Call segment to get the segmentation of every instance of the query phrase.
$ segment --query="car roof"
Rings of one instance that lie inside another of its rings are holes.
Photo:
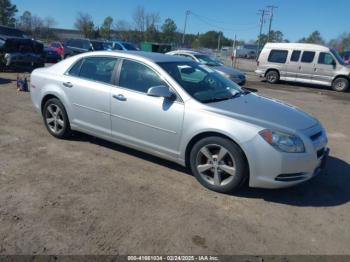
[[[316,44],[302,43],[266,43],[264,47],[265,48],[284,48],[289,49],[287,48],[304,49],[309,49],[317,51],[329,51],[329,48],[325,46]]]
[[[175,56],[164,54],[152,52],[136,51],[129,51],[113,50],[109,50],[107,51],[98,51],[88,52],[74,56],[74,57],[79,58],[87,57],[92,56],[117,56],[122,58],[126,58],[138,60],[145,60],[156,63],[167,62],[188,62],[188,59],[184,57],[179,56]]]
[[[202,55],[203,53],[197,51],[189,50],[174,50],[176,51],[171,51],[166,54],[172,54],[183,53],[195,55]]]

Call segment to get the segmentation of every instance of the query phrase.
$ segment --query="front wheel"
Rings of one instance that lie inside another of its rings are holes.
[[[339,92],[343,92],[347,90],[349,87],[349,80],[347,78],[341,77],[339,77],[333,81],[332,85],[332,89]]]
[[[65,138],[69,136],[71,132],[70,127],[69,120],[65,109],[63,105],[58,99],[54,98],[53,98],[51,99],[50,99],[45,103],[43,113],[44,123],[46,127],[50,134],[57,138]]]
[[[205,138],[197,142],[193,147],[190,154],[190,167],[192,172],[200,183],[207,188],[217,192],[226,193],[232,192],[238,189],[245,181],[248,177],[248,169],[243,152],[237,145],[228,139],[214,136]]]
[[[280,77],[279,78],[279,73],[277,71],[273,70],[269,71],[268,71],[265,76],[266,79],[268,83],[274,84],[278,82]]]

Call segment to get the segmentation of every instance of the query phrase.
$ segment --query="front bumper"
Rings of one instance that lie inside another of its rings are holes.
[[[265,141],[258,135],[251,141],[246,143],[244,146],[244,150],[248,159],[250,174],[249,184],[251,187],[268,188],[280,188],[293,186],[306,181],[319,174],[324,170],[329,153],[329,149],[326,147],[327,139],[325,133],[313,141],[310,138],[310,134],[299,134],[304,142],[306,151],[303,153],[286,153],[278,151]],[[306,132],[314,133],[315,128]]]

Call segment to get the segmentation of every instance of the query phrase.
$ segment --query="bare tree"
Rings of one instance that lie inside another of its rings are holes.
[[[145,10],[143,6],[137,6],[133,14],[133,20],[135,24],[137,30],[141,32],[144,32],[146,28],[146,14]]]
[[[44,26],[48,29],[52,28],[53,27],[57,24],[56,20],[52,17],[51,16],[47,16],[46,18],[45,16],[43,23],[44,21]]]
[[[83,33],[86,38],[92,37],[94,32],[94,24],[91,15],[90,15],[86,13],[83,13],[79,12],[75,24],[74,23],[75,28],[76,28]]]
[[[145,20],[145,22],[146,30],[151,27],[156,28],[157,28],[158,23],[160,22],[160,18],[159,13],[146,13]]]
[[[110,39],[111,35],[111,30],[113,22],[113,18],[109,16],[107,16],[104,20],[104,21],[100,29],[100,33],[102,37],[106,39]]]

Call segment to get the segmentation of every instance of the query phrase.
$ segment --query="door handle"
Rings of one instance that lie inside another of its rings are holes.
[[[63,85],[70,88],[74,86],[73,85],[71,82],[64,82]]]
[[[127,100],[125,96],[121,94],[117,94],[119,95],[112,95],[112,97],[120,101],[126,101]]]
[[[301,70],[301,66],[299,66],[299,70]]]

